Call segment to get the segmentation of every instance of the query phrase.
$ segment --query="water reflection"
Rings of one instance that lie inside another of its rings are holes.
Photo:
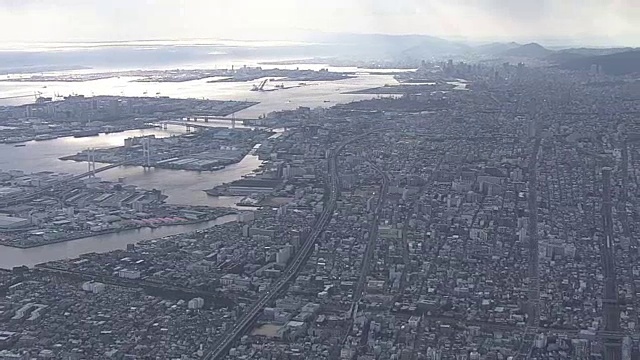
[[[202,229],[236,220],[236,215],[227,215],[214,220],[197,224],[168,226],[157,228],[145,228],[134,230],[129,230],[118,233],[101,235],[59,243],[26,249],[19,249],[0,245],[0,268],[10,269],[16,266],[33,266],[40,263],[57,260],[75,258],[83,254],[94,252],[102,253],[126,248],[127,244],[134,244],[144,240],[154,239]]]
[[[102,179],[110,181],[117,181],[122,178],[126,184],[131,184],[144,188],[162,190],[168,197],[168,203],[179,204],[220,206],[233,206],[240,199],[236,197],[217,198],[208,196],[203,190],[211,188],[224,183],[236,180],[258,168],[262,163],[256,156],[249,154],[238,163],[228,166],[221,170],[210,172],[200,172],[165,169],[146,169],[135,166],[124,166],[98,174]],[[76,153],[89,147],[100,148],[119,146],[123,145],[124,139],[134,136],[153,135],[160,137],[165,137],[179,134],[184,132],[184,128],[177,126],[171,126],[166,130],[154,129],[134,130],[121,133],[102,134],[97,137],[76,138],[68,137],[45,141],[34,141],[28,142],[26,147],[15,147],[11,145],[0,145],[0,169],[7,170],[22,170],[28,173],[43,171],[50,171],[70,173],[81,173],[87,171],[87,163],[71,161],[60,161],[59,157]]]

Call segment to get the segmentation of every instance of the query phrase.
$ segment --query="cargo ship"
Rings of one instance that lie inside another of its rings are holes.
[[[35,137],[35,141],[43,141],[55,139],[58,137],[56,135],[48,134],[40,134],[42,135],[38,135]]]
[[[8,138],[4,140],[4,143],[8,144],[12,144],[21,143],[33,140],[35,138],[31,137],[27,137],[14,137]]]
[[[98,136],[100,134],[100,130],[80,130],[82,131],[77,131],[73,133],[73,137],[77,138],[86,137]]]

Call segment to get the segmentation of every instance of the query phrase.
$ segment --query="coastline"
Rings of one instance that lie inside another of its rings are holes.
[[[49,137],[41,139],[29,136],[25,138],[17,139],[0,139],[0,144],[12,145],[17,144],[24,144],[33,141],[39,142],[71,137],[75,138],[90,137],[96,137],[102,134],[107,134],[118,133],[135,130],[151,129],[159,127],[158,126],[149,124],[130,124],[130,125],[119,127],[113,130],[106,130],[102,129],[97,133],[89,135],[78,135],[78,133],[74,133],[75,130],[69,130],[59,133],[51,133],[39,134],[42,135],[48,135]]]

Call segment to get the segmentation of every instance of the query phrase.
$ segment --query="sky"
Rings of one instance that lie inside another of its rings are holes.
[[[87,41],[118,41],[148,39],[260,39],[299,40],[298,34],[316,31],[331,32],[402,34],[420,34],[475,41],[511,40],[520,41],[540,41],[557,39],[592,45],[640,45],[640,0],[224,0],[0,0],[0,43]]]

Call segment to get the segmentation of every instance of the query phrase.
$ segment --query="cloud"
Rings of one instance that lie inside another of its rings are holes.
[[[421,34],[478,39],[532,40],[550,38],[572,38],[588,41],[599,39],[624,43],[640,41],[640,8],[636,0],[373,0],[150,0],[0,0],[0,42],[118,40],[145,39],[212,38],[275,38],[286,39],[301,30],[368,33]]]

